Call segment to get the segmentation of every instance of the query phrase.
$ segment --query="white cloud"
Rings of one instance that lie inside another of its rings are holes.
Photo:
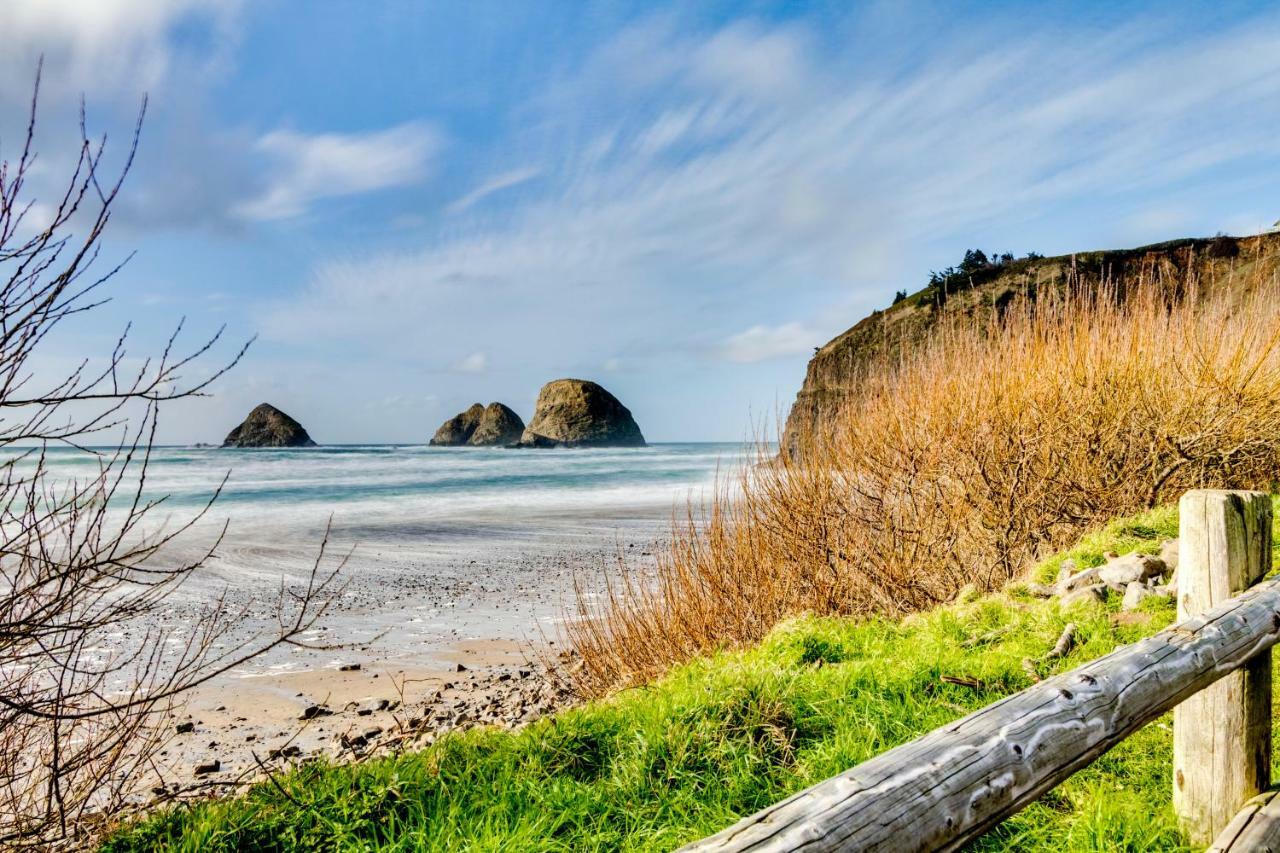
[[[529,181],[537,177],[542,172],[536,168],[520,168],[501,173],[486,181],[453,202],[448,207],[449,211],[455,213],[463,211],[471,207],[483,199],[493,194]]]
[[[0,53],[0,95],[22,98],[28,96],[36,63],[42,55],[45,61],[45,91],[53,96],[87,91],[101,95],[114,88],[125,88],[131,100],[140,92],[153,91],[164,83],[180,59],[171,39],[175,28],[197,21],[207,27],[206,61],[219,60],[225,47],[234,40],[234,29],[243,0],[6,0],[0,4],[0,30],[5,48]]]
[[[1133,199],[1126,210],[1158,206],[1161,188],[1199,179],[1245,155],[1269,163],[1280,157],[1280,109],[1280,76],[1279,28],[1269,20],[1244,28],[1152,49],[1145,30],[1119,31],[1101,44],[1087,31],[1023,37],[996,54],[978,51],[958,32],[924,43],[877,41],[874,32],[832,54],[813,49],[814,37],[797,28],[738,27],[699,36],[653,24],[626,32],[520,112],[506,160],[554,151],[537,191],[410,250],[382,250],[321,263],[303,290],[267,310],[265,333],[282,341],[345,339],[399,353],[466,352],[483,333],[488,357],[550,374],[599,366],[625,346],[629,371],[657,358],[681,361],[712,351],[737,363],[789,357],[801,362],[810,349],[928,271],[923,250],[977,233],[1002,241],[1005,228],[1076,205],[1116,211],[1115,198]],[[743,80],[730,72],[767,54],[770,74]]]
[[[468,374],[479,374],[485,372],[488,366],[488,359],[486,353],[482,351],[478,351],[471,354],[454,364],[452,369],[456,372]]]
[[[422,123],[412,122],[383,130],[360,134],[325,133],[309,135],[287,130],[272,131],[258,140],[256,148],[274,163],[273,178],[262,194],[237,206],[237,213],[248,219],[265,220],[291,218],[305,213],[313,203],[321,199],[348,196],[415,183],[426,177],[440,145],[438,133]]]
[[[811,353],[813,348],[825,340],[821,334],[795,321],[774,327],[757,325],[726,339],[721,348],[721,354],[727,360],[740,363],[752,363],[802,353]]]

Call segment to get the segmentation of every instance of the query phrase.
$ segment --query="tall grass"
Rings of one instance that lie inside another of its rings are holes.
[[[588,693],[649,680],[678,662],[715,648],[758,642],[778,620],[801,612],[847,615],[903,615],[953,599],[965,585],[991,591],[1104,520],[1154,506],[1191,487],[1270,487],[1280,462],[1280,295],[1275,279],[1258,272],[1251,280],[1169,281],[1154,275],[1086,287],[1081,285],[954,318],[898,356],[881,356],[862,367],[858,393],[824,435],[808,437],[797,459],[759,452],[756,463],[722,481],[713,498],[676,520],[671,547],[659,555],[656,576],[621,572],[602,599],[579,598],[580,617],[567,630],[583,661],[578,680]]]

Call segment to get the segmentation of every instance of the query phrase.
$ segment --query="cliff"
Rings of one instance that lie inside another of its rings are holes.
[[[1122,294],[1126,284],[1144,276],[1154,276],[1176,284],[1194,278],[1204,286],[1234,286],[1236,281],[1246,282],[1259,265],[1271,276],[1280,270],[1280,233],[1271,233],[1245,238],[1223,237],[1178,240],[1131,249],[1087,252],[1046,258],[1031,257],[987,266],[955,275],[897,300],[892,307],[871,314],[815,352],[787,420],[782,439],[784,451],[795,454],[805,434],[822,432],[856,388],[859,371],[875,354],[896,352],[920,339],[942,319],[959,314],[998,311],[1019,296],[1031,298],[1074,281],[1083,287],[1097,287],[1103,280],[1113,283]]]

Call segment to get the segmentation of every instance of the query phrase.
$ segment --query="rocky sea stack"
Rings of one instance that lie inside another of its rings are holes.
[[[645,442],[639,427],[628,409],[606,389],[594,382],[575,379],[560,379],[548,383],[540,390],[534,416],[518,442],[520,447],[643,447]]]
[[[253,409],[245,420],[228,434],[222,446],[246,448],[257,447],[312,447],[317,446],[302,425],[287,414],[267,403],[262,403]]]
[[[475,403],[463,412],[444,422],[437,430],[429,443],[432,446],[458,446],[465,445],[475,431],[485,410],[484,406],[479,403]]]
[[[525,428],[524,422],[516,412],[502,403],[494,402],[485,408],[478,425],[468,441],[470,446],[506,446],[516,443],[520,438]]]
[[[524,422],[516,412],[502,403],[494,402],[485,407],[478,403],[474,404],[465,411],[445,422],[436,432],[430,442],[431,446],[505,446],[513,444],[519,440],[525,427]]]

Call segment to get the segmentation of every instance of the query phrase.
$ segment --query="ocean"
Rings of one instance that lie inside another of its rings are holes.
[[[702,496],[745,458],[742,444],[674,443],[627,449],[520,450],[388,445],[332,446],[302,449],[153,448],[147,472],[145,495],[165,499],[149,517],[148,530],[175,529],[201,510],[225,478],[220,495],[201,521],[157,557],[159,564],[196,559],[223,534],[215,553],[166,601],[162,622],[179,627],[200,618],[200,608],[220,595],[245,614],[234,630],[238,641],[270,629],[280,585],[301,584],[317,557],[327,525],[330,531],[324,566],[343,560],[343,592],[309,640],[355,644],[357,651],[315,653],[281,647],[241,670],[244,675],[332,666],[343,660],[394,660],[413,665],[432,665],[459,642],[492,640],[529,641],[554,634],[579,595],[595,595],[605,574],[623,565],[643,569],[669,528],[671,516]],[[68,450],[52,450],[48,462],[51,477],[60,481],[92,477],[97,467],[91,456]]]

